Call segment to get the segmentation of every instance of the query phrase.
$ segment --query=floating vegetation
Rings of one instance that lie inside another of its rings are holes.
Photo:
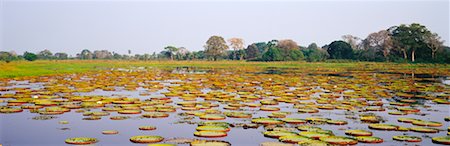
[[[36,116],[31,119],[36,120],[49,120],[59,118],[55,116],[42,115],[38,115],[40,116]]]
[[[423,82],[429,80],[410,77],[413,71],[420,74],[438,74],[442,76],[448,75],[448,69],[434,71],[422,68],[401,70],[390,66],[358,66],[358,68],[301,67],[271,68],[269,72],[263,67],[259,68],[248,66],[239,68],[229,67],[220,68],[212,67],[207,68],[201,74],[173,71],[169,68],[117,69],[70,74],[63,74],[35,77],[29,77],[0,80],[0,114],[11,119],[15,114],[34,115],[33,120],[49,120],[61,117],[70,120],[71,132],[78,131],[77,126],[85,124],[106,124],[90,129],[94,133],[108,137],[119,136],[123,133],[121,127],[106,126],[128,123],[135,126],[128,131],[136,134],[149,133],[157,135],[168,127],[178,136],[195,138],[176,138],[165,140],[162,136],[146,135],[134,136],[126,143],[147,143],[153,145],[171,145],[178,144],[197,145],[230,145],[248,134],[253,134],[254,141],[266,145],[349,145],[371,143],[382,143],[386,140],[395,145],[404,142],[422,142],[416,144],[423,145],[431,143],[448,144],[448,136],[441,129],[448,126],[448,110],[450,96],[449,87],[438,82]],[[275,142],[262,142],[268,138],[279,141]],[[214,140],[224,137],[231,142]],[[68,124],[68,121],[60,120],[58,124]],[[97,127],[108,129],[120,128],[116,130],[104,130]],[[75,119],[64,117],[68,115],[74,117]],[[411,134],[421,134],[420,138]],[[234,135],[238,132],[243,134]],[[68,130],[58,127],[54,128]]]
[[[99,141],[95,138],[85,137],[77,137],[73,138],[69,138],[65,140],[65,143],[69,144],[80,145],[85,145],[94,144],[98,142]]]

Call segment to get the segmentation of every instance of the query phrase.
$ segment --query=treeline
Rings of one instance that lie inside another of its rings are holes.
[[[350,35],[344,35],[341,40],[334,41],[329,44],[320,47],[314,43],[304,46],[298,45],[295,41],[288,39],[253,43],[245,47],[243,38],[231,38],[227,40],[220,36],[211,36],[207,41],[202,51],[190,51],[184,47],[168,46],[162,51],[158,53],[154,52],[151,54],[139,54],[131,55],[131,50],[128,50],[128,54],[120,54],[106,50],[99,50],[91,51],[86,49],[72,57],[63,52],[58,52],[54,54],[48,50],[44,50],[36,53],[26,52],[22,55],[18,55],[13,52],[0,52],[0,60],[6,61],[23,60],[27,60],[32,61],[37,59],[50,60],[79,59],[83,60],[88,59],[106,59],[129,60],[230,60],[265,61],[300,61],[317,62],[330,60],[334,61],[338,60],[357,61],[394,62],[415,62],[438,63],[450,63],[450,47],[442,45],[444,42],[439,35],[430,31],[424,26],[420,24],[415,23],[408,25],[392,26],[392,27],[369,34],[366,38],[362,39],[358,37]]]

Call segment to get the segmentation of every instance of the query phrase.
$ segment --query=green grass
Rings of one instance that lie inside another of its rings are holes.
[[[256,62],[234,61],[219,61],[215,62],[209,61],[139,61],[117,60],[64,60],[52,61],[41,60],[32,62],[26,61],[19,61],[7,63],[3,62],[0,63],[0,78],[9,78],[31,76],[35,76],[70,73],[76,73],[107,69],[121,67],[125,68],[130,67],[151,67],[166,68],[181,67],[185,66],[189,67],[210,68],[264,68],[271,67],[288,68],[311,69],[325,69],[339,71],[344,69],[349,70],[384,70],[388,69],[409,70],[432,68],[432,70],[447,72],[450,68],[448,65],[422,64],[407,64],[385,63],[358,62],[346,63],[325,63],[321,62],[317,63],[297,62]]]

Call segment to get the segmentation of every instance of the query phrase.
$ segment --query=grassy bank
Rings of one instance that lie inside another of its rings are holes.
[[[7,63],[3,62],[0,63],[0,78],[8,78],[28,76],[36,76],[54,74],[75,73],[121,67],[149,67],[168,68],[184,66],[195,67],[233,68],[242,67],[259,67],[263,68],[268,67],[293,68],[306,68],[310,69],[315,68],[339,69],[346,68],[365,69],[363,68],[380,69],[390,69],[388,68],[403,69],[431,68],[435,69],[444,70],[450,69],[449,65],[419,64],[405,64],[383,63],[360,62],[346,63],[325,63],[321,62],[319,63],[297,62],[256,62],[234,61],[219,61],[215,62],[209,61],[139,61],[117,60],[50,60],[52,61],[44,60],[30,62],[28,61],[20,61]]]

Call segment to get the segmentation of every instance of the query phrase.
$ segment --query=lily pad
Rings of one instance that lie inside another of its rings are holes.
[[[98,142],[99,141],[95,138],[85,137],[77,137],[73,138],[69,138],[65,140],[65,143],[69,144],[80,145],[85,145],[94,144]]]
[[[156,130],[156,127],[154,126],[141,126],[140,125],[139,130],[143,130],[147,131]]]
[[[329,133],[325,133],[314,131],[302,131],[304,132],[300,132],[299,135],[302,136],[318,140],[318,139],[322,137],[327,137],[332,136],[334,135]]]
[[[266,125],[279,124],[283,124],[284,122],[278,119],[268,118],[255,118],[250,121],[253,123],[262,124]]]
[[[191,142],[190,145],[191,146],[231,146],[231,144],[229,142],[216,140],[195,140]]]
[[[384,140],[378,137],[368,136],[356,136],[358,137],[354,137],[360,142],[365,143],[382,143],[383,141]]]
[[[227,118],[223,115],[215,114],[207,114],[199,116],[200,119],[205,120],[223,120]]]
[[[372,136],[372,132],[370,131],[358,129],[353,129],[351,130],[346,130],[345,133],[346,135],[357,136]]]
[[[116,130],[104,130],[103,129],[102,134],[107,135],[114,135],[120,133]]]
[[[438,133],[439,131],[439,130],[434,128],[420,127],[412,127],[408,129],[412,130],[411,131],[423,133]]]
[[[216,131],[196,131],[195,133],[194,131],[194,136],[201,137],[212,138],[223,137],[227,136],[227,133],[226,132]]]
[[[423,140],[419,137],[415,136],[401,135],[396,135],[398,136],[393,136],[393,140],[401,141],[410,142],[420,142]]]
[[[334,145],[354,145],[358,143],[358,141],[352,138],[340,136],[331,136],[327,137],[321,137],[320,140],[328,143]]]
[[[297,133],[288,131],[267,131],[263,133],[264,135],[264,136],[272,138],[278,138],[284,136],[290,136],[297,135]]]
[[[164,140],[164,138],[160,136],[150,135],[137,135],[139,136],[134,136],[130,138],[130,141],[136,143],[155,143],[160,142]]]
[[[371,124],[368,126],[370,129],[383,130],[397,130],[399,126],[390,124]]]
[[[432,138],[432,142],[435,143],[447,145],[450,145],[450,136],[441,136],[437,137],[434,137]]]
[[[198,131],[215,131],[226,132],[230,131],[230,128],[223,126],[219,126],[207,125],[203,125],[205,126],[200,126],[195,129]]]
[[[307,122],[306,120],[298,118],[285,118],[281,119],[281,120],[289,124],[303,124]]]
[[[303,136],[297,135],[288,135],[286,136],[282,136],[278,138],[281,142],[290,143],[292,143],[297,144],[297,143],[306,141],[313,140],[311,139]]]

